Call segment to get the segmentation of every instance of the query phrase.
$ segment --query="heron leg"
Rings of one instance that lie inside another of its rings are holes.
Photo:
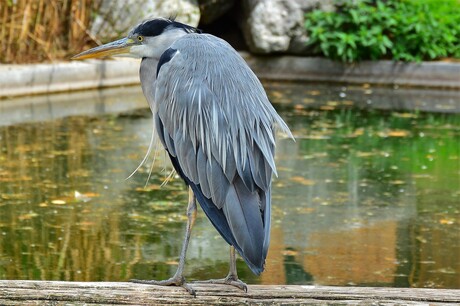
[[[189,200],[187,210],[187,217],[188,219],[186,229],[185,237],[182,246],[181,253],[179,259],[179,263],[178,267],[174,276],[166,280],[156,281],[158,280],[144,280],[132,279],[129,281],[136,283],[156,285],[165,286],[180,286],[186,289],[190,294],[195,295],[195,290],[191,286],[187,284],[183,275],[184,268],[185,266],[186,254],[191,235],[191,231],[196,219],[197,209],[196,203],[196,199],[191,188],[189,188]]]
[[[225,278],[221,279],[214,279],[202,281],[198,281],[197,283],[223,284],[231,285],[236,287],[247,292],[247,285],[242,281],[238,278],[236,264],[236,259],[235,248],[232,246],[230,246],[230,261],[229,266],[230,266],[228,275]]]

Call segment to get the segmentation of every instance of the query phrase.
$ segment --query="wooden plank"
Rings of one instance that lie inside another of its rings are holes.
[[[196,297],[189,295],[183,288],[146,285],[123,282],[82,282],[2,280],[0,280],[0,305],[144,305],[179,304],[196,305],[204,304],[213,305],[234,305],[249,304],[254,305],[267,304],[276,305],[287,304],[291,305],[308,304],[341,304],[346,305],[367,304],[392,305],[390,304],[413,305],[427,304],[434,305],[449,305],[460,304],[460,290],[452,289],[389,288],[308,286],[292,285],[250,285],[247,293],[231,286],[202,284],[194,283],[193,287],[196,291]]]

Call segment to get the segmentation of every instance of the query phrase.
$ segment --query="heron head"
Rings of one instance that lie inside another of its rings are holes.
[[[182,36],[191,33],[200,33],[200,30],[185,24],[183,24],[172,19],[160,18],[155,18],[141,23],[132,29],[126,37],[85,51],[72,57],[72,59],[80,59],[97,58],[111,56],[124,56],[138,58],[159,58],[164,51],[176,40]]]

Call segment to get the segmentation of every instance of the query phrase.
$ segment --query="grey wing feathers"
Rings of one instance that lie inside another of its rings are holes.
[[[260,274],[268,247],[270,220],[270,193],[272,173],[276,173],[274,158],[274,128],[276,124],[289,134],[289,129],[270,104],[261,84],[237,52],[225,42],[213,36],[201,34],[189,34],[174,43],[171,48],[177,50],[169,61],[163,64],[159,70],[155,91],[155,104],[152,110],[163,129],[159,133],[163,144],[170,154],[176,158],[183,173],[192,183],[199,186],[199,190],[219,208],[225,216],[233,236],[229,241],[235,241],[242,256],[256,266]]]

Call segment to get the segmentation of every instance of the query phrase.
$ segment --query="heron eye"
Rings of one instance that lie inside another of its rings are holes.
[[[139,42],[142,42],[144,39],[144,37],[142,36],[138,36],[137,38]]]

